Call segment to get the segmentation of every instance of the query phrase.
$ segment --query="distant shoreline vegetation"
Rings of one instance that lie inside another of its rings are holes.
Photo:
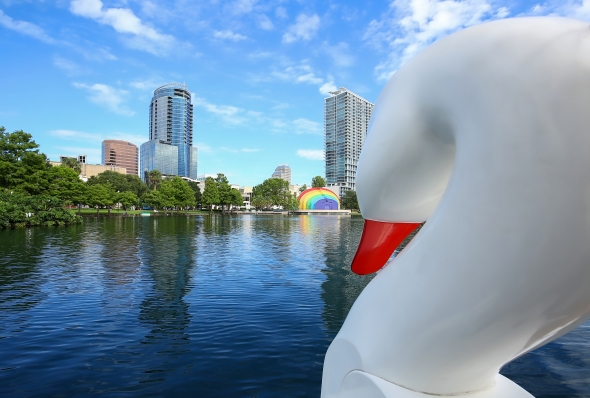
[[[195,208],[201,200],[201,191],[195,182],[188,182],[179,177],[164,178],[158,170],[152,170],[148,176],[148,184],[144,183],[138,176],[106,171],[90,178],[85,182],[80,179],[81,166],[75,158],[64,158],[59,166],[52,166],[45,154],[39,152],[39,145],[32,139],[32,135],[20,130],[8,133],[4,127],[0,127],[0,229],[18,228],[37,226],[55,226],[82,223],[81,208],[84,204],[96,210],[97,216],[103,208],[107,209],[109,216],[114,205],[120,205],[127,214],[127,209],[148,206],[165,214],[173,210],[178,214]],[[232,196],[231,204],[242,205],[242,197],[236,189],[226,189]],[[226,178],[221,173],[217,179],[224,180],[220,188],[230,188]],[[78,206],[78,214],[67,207]]]
[[[0,229],[17,228],[36,226],[56,226],[82,223],[81,206],[87,206],[95,210],[98,217],[101,209],[106,209],[109,216],[114,205],[120,205],[127,215],[128,209],[147,207],[167,214],[173,211],[178,214],[199,208],[198,203],[211,212],[215,207],[220,208],[222,215],[233,206],[243,207],[243,197],[240,190],[232,188],[225,174],[218,174],[216,179],[208,177],[204,182],[203,193],[196,182],[188,182],[179,177],[165,177],[156,169],[146,174],[146,184],[136,175],[122,174],[112,171],[106,171],[90,178],[85,183],[80,177],[81,167],[76,158],[63,158],[60,165],[52,166],[45,154],[39,152],[39,145],[32,139],[32,135],[21,130],[8,133],[4,127],[0,127]],[[297,195],[289,191],[289,182],[278,178],[270,178],[252,188],[252,206],[259,210],[271,210],[276,208],[291,211],[299,209]],[[358,209],[355,191],[349,191],[342,200],[343,208]],[[325,179],[317,175],[312,181],[313,187],[326,185]],[[67,207],[78,206],[78,214]]]

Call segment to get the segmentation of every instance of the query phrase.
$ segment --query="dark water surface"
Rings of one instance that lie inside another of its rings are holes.
[[[345,319],[348,310],[369,279],[351,274],[348,267],[362,230],[362,219],[332,216],[245,216],[150,217],[86,219],[83,225],[64,228],[40,228],[0,232],[0,397],[50,396],[59,397],[98,395],[117,397],[138,396],[269,397],[319,396],[324,353]],[[590,397],[590,324],[586,324],[552,343],[509,364],[502,372],[538,397]]]

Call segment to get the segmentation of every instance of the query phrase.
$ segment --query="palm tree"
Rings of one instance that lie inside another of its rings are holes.
[[[157,189],[162,181],[162,175],[160,171],[158,170],[151,170],[148,174],[147,185],[148,185],[150,189],[155,190]]]
[[[62,157],[61,160],[61,165],[65,167],[68,167],[74,170],[79,174],[81,173],[81,168],[80,164],[76,158],[70,157]]]

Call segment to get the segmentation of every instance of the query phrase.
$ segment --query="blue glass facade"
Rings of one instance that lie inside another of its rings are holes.
[[[145,183],[148,172],[152,170],[159,170],[164,175],[178,175],[178,154],[179,148],[170,144],[161,143],[155,140],[151,140],[141,145],[140,149],[141,177]]]
[[[150,106],[149,141],[175,147],[177,151],[175,173],[171,174],[159,169],[164,175],[177,175],[197,179],[197,149],[193,145],[193,106],[191,102],[191,95],[186,86],[182,84],[171,83],[163,86],[155,90]],[[145,163],[141,160],[143,179],[146,170],[143,166],[148,167],[147,172],[152,171],[156,164],[169,164],[167,159],[158,160],[157,156],[167,156],[171,152],[162,149],[156,150],[157,146],[145,146],[146,156],[156,157],[152,159],[147,159]],[[141,154],[143,160],[143,153],[144,143]]]

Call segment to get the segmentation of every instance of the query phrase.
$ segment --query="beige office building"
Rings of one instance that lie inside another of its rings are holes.
[[[138,147],[135,145],[129,142],[121,140],[104,140],[102,143],[102,165],[122,167],[126,169],[126,174],[138,175]]]

